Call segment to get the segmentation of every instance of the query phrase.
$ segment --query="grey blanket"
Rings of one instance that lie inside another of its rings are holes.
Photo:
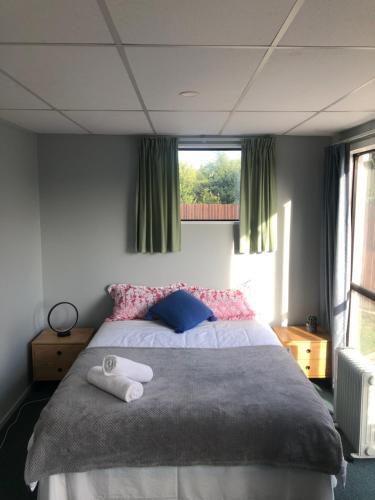
[[[82,352],[41,414],[34,431],[34,442],[28,454],[25,471],[25,481],[29,483],[53,474],[122,466],[225,465],[265,464],[301,468],[332,474],[338,474],[342,461],[341,440],[334,427],[331,416],[313,387],[284,348],[277,346],[258,346],[222,349],[126,348],[89,348]],[[143,398],[128,404],[86,382],[86,373],[91,366],[101,364],[103,355],[114,353],[152,366],[155,378],[146,385]]]

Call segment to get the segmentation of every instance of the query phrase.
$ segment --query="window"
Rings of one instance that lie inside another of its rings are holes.
[[[179,149],[179,157],[180,188],[181,204],[181,220],[201,220],[210,221],[239,220],[239,213],[240,180],[241,160],[241,150],[211,150],[189,150]]]
[[[354,156],[353,199],[353,245],[351,291],[350,319],[349,326],[350,344],[355,347],[375,362],[375,150],[363,153]]]

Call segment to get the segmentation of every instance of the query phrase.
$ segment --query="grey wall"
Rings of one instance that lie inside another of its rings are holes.
[[[233,224],[184,224],[182,231],[183,252],[177,254],[159,255],[137,255],[130,251],[134,239],[135,193],[138,143],[136,138],[115,136],[88,136],[44,135],[38,137],[44,297],[46,308],[57,301],[67,299],[77,304],[81,314],[81,325],[98,325],[110,311],[111,303],[104,290],[106,285],[113,282],[129,282],[158,285],[180,280],[214,287],[237,286],[248,281],[251,300],[267,319],[276,323],[286,318],[291,322],[302,321],[307,313],[317,313],[319,309],[319,273],[320,205],[323,152],[323,147],[329,143],[329,138],[281,137],[277,138],[278,178],[278,250],[275,254],[248,256],[235,255],[233,249]],[[290,239],[284,218],[289,206],[291,215]]]
[[[29,342],[40,328],[40,316],[42,301],[41,244],[38,192],[38,176],[36,135],[24,132],[0,122],[0,316],[1,320],[0,333],[0,423],[7,416],[7,412],[23,393],[29,384]]]

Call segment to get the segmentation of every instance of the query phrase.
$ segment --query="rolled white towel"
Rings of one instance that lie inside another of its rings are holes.
[[[136,381],[145,383],[150,381],[153,377],[153,371],[151,367],[147,365],[140,363],[132,361],[132,360],[114,355],[106,355],[103,359],[102,365],[104,374],[108,376],[113,375],[122,374]]]
[[[129,402],[139,399],[143,394],[143,387],[141,383],[133,380],[121,374],[109,377],[104,374],[101,366],[94,366],[88,371],[87,378],[88,382],[105,391],[115,396],[124,401]]]

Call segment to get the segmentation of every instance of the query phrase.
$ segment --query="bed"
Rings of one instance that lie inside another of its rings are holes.
[[[38,500],[92,500],[96,499],[179,500],[301,500],[333,500],[337,480],[334,474],[292,466],[278,466],[266,464],[217,463],[213,464],[203,463],[155,465],[120,466],[100,467],[89,470],[58,472],[39,478]],[[229,353],[261,353],[265,347],[278,353],[284,352],[276,335],[270,327],[255,320],[205,322],[185,334],[177,335],[170,329],[155,321],[132,320],[103,323],[85,351],[92,355],[101,349],[125,352],[129,351],[133,356],[140,352],[155,353],[155,360],[158,353],[207,353],[220,352],[221,359]],[[27,467],[33,459],[34,439],[31,438]],[[341,442],[336,450],[342,460]],[[292,370],[299,369],[291,359]],[[259,380],[259,391],[262,391],[262,380]],[[26,473],[27,482],[31,483],[30,478]],[[343,460],[341,474],[345,464]],[[53,405],[53,399],[48,405]]]

